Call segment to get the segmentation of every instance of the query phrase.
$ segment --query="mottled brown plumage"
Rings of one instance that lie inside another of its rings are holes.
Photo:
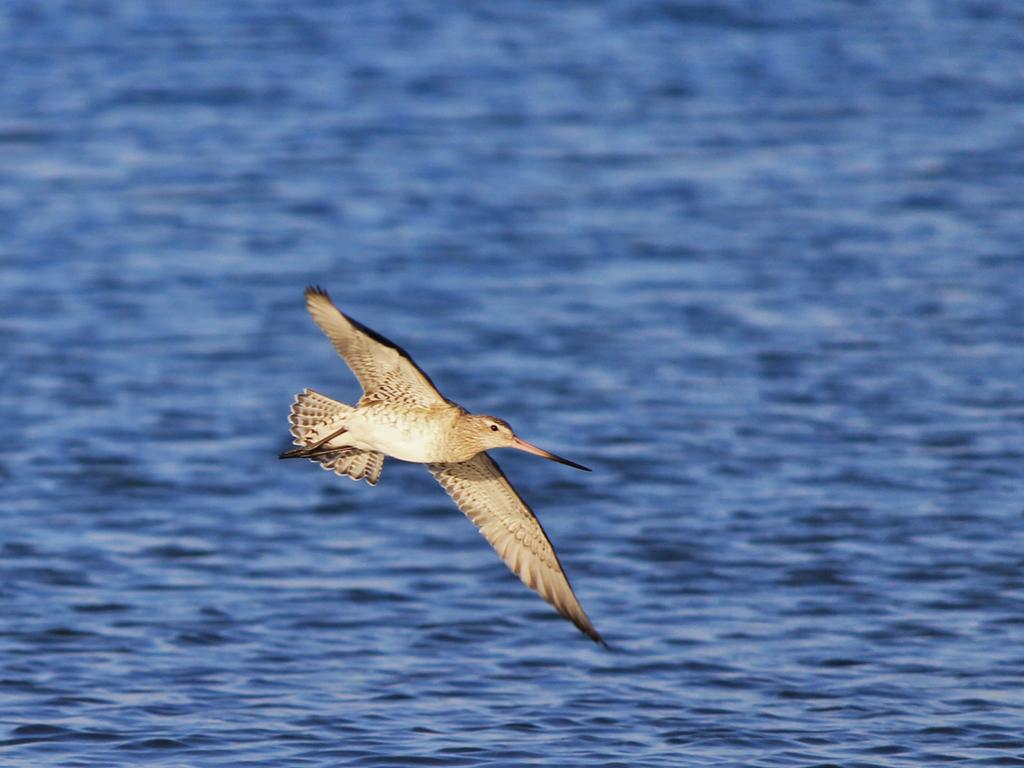
[[[308,389],[297,396],[290,415],[291,432],[299,448],[282,454],[282,458],[305,457],[336,473],[377,483],[385,455],[425,465],[511,569],[526,584],[594,641],[604,644],[575,595],[551,543],[531,509],[518,494],[486,450],[508,446],[584,470],[582,466],[541,449],[517,437],[507,423],[495,417],[471,414],[440,394],[430,379],[400,347],[340,312],[321,288],[309,288],[306,292],[307,309],[358,379],[364,393],[354,408]]]

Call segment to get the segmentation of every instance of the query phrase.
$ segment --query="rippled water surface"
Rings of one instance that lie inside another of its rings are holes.
[[[0,5],[0,717],[0,764],[15,766],[666,766],[1024,765],[1024,214],[1024,16],[1017,2],[623,2],[559,4],[56,2]],[[524,437],[594,467],[591,475],[504,450],[497,458],[542,519],[590,615],[614,650],[594,646],[516,581],[422,468],[390,460],[376,489],[275,457],[288,443],[286,415],[294,393],[308,386],[352,402],[357,386],[303,310],[302,287],[315,281],[355,317],[405,346],[448,395],[472,409],[505,416]]]

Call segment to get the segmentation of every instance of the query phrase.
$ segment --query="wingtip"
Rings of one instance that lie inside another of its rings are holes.
[[[578,613],[564,610],[557,605],[554,605],[563,618],[567,619],[583,634],[595,643],[600,645],[610,650],[611,646],[607,642],[594,626],[577,601]],[[565,581],[568,583],[568,576]]]
[[[316,296],[325,298],[330,300],[328,292],[318,285],[308,285],[305,290],[305,295],[307,299]]]
[[[595,643],[600,645],[609,650],[611,650],[611,646],[609,644],[595,628],[590,624],[583,625],[574,621],[574,622],[579,630]]]

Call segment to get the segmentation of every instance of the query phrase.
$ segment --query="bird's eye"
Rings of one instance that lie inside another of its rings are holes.
[[[499,428],[496,424],[492,424],[490,427],[491,431],[497,432],[498,430],[499,432]]]

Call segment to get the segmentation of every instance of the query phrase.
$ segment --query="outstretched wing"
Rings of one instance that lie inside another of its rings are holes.
[[[558,612],[596,642],[607,645],[592,625],[574,593],[551,543],[533,512],[519,496],[496,463],[486,453],[482,452],[466,462],[427,464],[428,468],[463,512],[477,527],[513,572],[529,587],[554,606]]]
[[[418,367],[405,350],[363,325],[341,313],[334,305],[326,291],[318,287],[308,287],[305,292],[307,308],[315,322],[331,341],[334,347],[358,379],[365,393],[361,402],[374,401],[398,402],[420,406],[432,406],[448,402],[437,390],[427,375]]]

